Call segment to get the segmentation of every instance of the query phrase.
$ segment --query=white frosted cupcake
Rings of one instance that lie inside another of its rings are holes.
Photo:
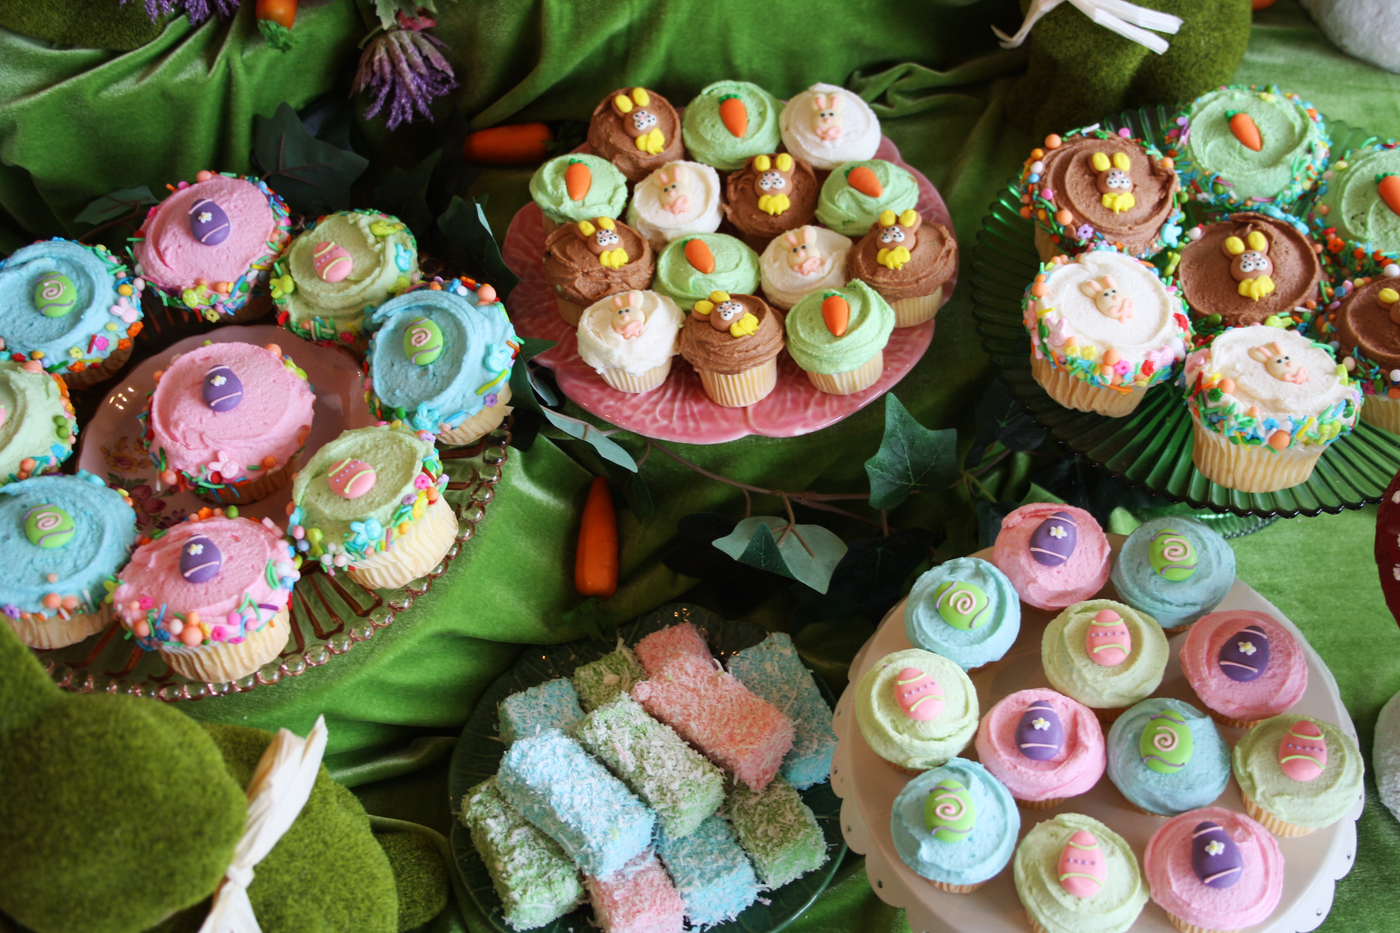
[[[873,158],[881,140],[880,124],[872,109],[857,95],[833,85],[819,83],[792,98],[781,112],[779,121],[782,139],[787,150],[819,171],[830,171],[847,162],[867,160]]]
[[[809,293],[822,289],[842,287],[847,281],[847,256],[853,244],[849,238],[823,227],[805,226],[773,238],[760,257],[760,275],[763,292],[770,305],[787,311]]]
[[[578,351],[584,362],[594,368],[609,386],[622,392],[638,394],[652,390],[663,383],[670,371],[673,356],[677,353],[678,334],[685,321],[685,314],[674,301],[653,291],[634,290],[606,298],[588,307],[581,316],[577,333]]]
[[[647,239],[654,250],[660,252],[667,243],[683,235],[716,232],[721,222],[721,183],[715,168],[698,162],[674,161],[653,172],[636,185],[626,216],[626,223]]]

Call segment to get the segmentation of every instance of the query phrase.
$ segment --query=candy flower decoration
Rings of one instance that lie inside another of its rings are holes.
[[[1243,872],[1243,857],[1236,843],[1220,825],[1212,821],[1201,821],[1194,829],[1191,840],[1191,861],[1193,872],[1204,885],[1217,889],[1229,888],[1238,882]]]
[[[1321,775],[1326,768],[1328,757],[1326,742],[1320,729],[1315,723],[1307,720],[1299,720],[1290,728],[1281,741],[1278,756],[1280,768],[1286,776],[1300,782],[1312,781]]]
[[[917,721],[931,721],[937,718],[943,710],[946,699],[939,684],[928,674],[915,668],[910,667],[901,670],[895,682],[896,702],[903,713],[911,719]]]
[[[665,135],[658,126],[658,117],[647,109],[651,102],[650,94],[643,88],[635,87],[614,96],[611,102],[612,109],[620,118],[624,131],[632,138],[638,150],[653,155],[661,153],[666,147]]]
[[[747,311],[742,303],[733,300],[728,293],[721,291],[711,292],[710,299],[698,301],[693,308],[692,317],[698,320],[707,320],[714,329],[721,331],[728,331],[733,338],[740,338],[750,336],[757,332],[760,324],[758,317]]]
[[[904,265],[910,261],[912,252],[917,244],[917,232],[923,221],[922,215],[910,208],[897,216],[893,210],[886,209],[879,215],[876,225],[879,229],[879,241],[881,246],[877,253],[877,263],[894,271],[901,271]]]
[[[1257,301],[1275,291],[1276,287],[1271,277],[1274,263],[1268,258],[1269,240],[1262,231],[1249,231],[1244,241],[1235,236],[1228,237],[1222,244],[1222,250],[1226,257],[1232,260],[1230,268],[1232,277],[1239,283],[1238,291],[1241,296]]]
[[[1190,762],[1193,751],[1193,736],[1183,716],[1172,710],[1165,710],[1151,716],[1139,739],[1139,752],[1146,767],[1155,772],[1168,775],[1178,773]]]
[[[1234,681],[1245,683],[1255,681],[1267,668],[1270,657],[1270,644],[1266,632],[1258,625],[1251,625],[1242,630],[1222,645],[1218,657],[1218,663],[1225,676]]]
[[[1134,185],[1129,173],[1131,165],[1128,155],[1123,152],[1115,152],[1111,159],[1105,152],[1095,152],[1091,157],[1091,163],[1098,176],[1096,183],[1103,206],[1117,213],[1132,210],[1136,205],[1136,200],[1132,193]]]
[[[1085,634],[1085,649],[1088,656],[1093,662],[1102,666],[1112,667],[1122,663],[1128,658],[1132,647],[1131,633],[1119,614],[1108,608],[1097,613],[1090,622]]]
[[[1054,708],[1047,701],[1035,701],[1023,713],[1016,728],[1015,739],[1017,747],[1024,756],[1033,760],[1042,761],[1053,759],[1063,747],[1065,736],[1062,723]]]
[[[753,166],[756,172],[754,184],[755,192],[758,197],[758,206],[761,211],[776,216],[786,212],[791,206],[788,194],[791,190],[791,177],[796,167],[794,159],[787,153],[780,153],[774,156],[766,155],[755,156]]]
[[[784,241],[788,246],[787,263],[798,275],[807,276],[815,274],[820,271],[823,257],[817,244],[816,229],[810,226],[804,226],[798,230],[788,231],[784,234]]]
[[[1080,898],[1092,897],[1101,890],[1106,881],[1106,860],[1095,836],[1086,830],[1078,830],[1070,838],[1063,849],[1057,864],[1058,881],[1067,893]]]
[[[925,824],[932,833],[935,840],[947,843],[957,843],[966,839],[975,826],[976,814],[975,804],[964,785],[955,779],[947,778],[935,785],[925,803]]]
[[[818,93],[812,97],[813,118],[812,122],[814,135],[826,145],[832,145],[838,141],[844,129],[844,120],[842,115],[844,108],[844,96],[839,93],[824,94]]]
[[[590,253],[596,256],[603,267],[616,270],[627,264],[630,258],[627,252],[621,245],[621,239],[616,229],[616,223],[612,218],[599,217],[592,221],[580,221],[575,228],[576,233],[585,243]]]

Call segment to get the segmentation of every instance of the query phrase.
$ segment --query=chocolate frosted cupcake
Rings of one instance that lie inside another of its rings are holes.
[[[1179,185],[1172,160],[1164,158],[1154,146],[1129,136],[1127,129],[1114,133],[1100,128],[1047,136],[1043,148],[1034,149],[1024,165],[1021,184],[1022,216],[1036,222],[1036,246],[1043,261],[1058,252],[1074,253],[1097,243],[1107,243],[1139,258],[1148,258],[1179,241],[1181,213],[1176,198]]]
[[[776,385],[778,356],[784,346],[782,314],[757,297],[716,291],[708,299],[696,303],[681,334],[679,344],[680,353],[698,371],[707,395],[717,404],[727,407],[742,407],[754,404],[768,395]]]
[[[1393,433],[1400,433],[1400,278],[1383,277],[1374,279],[1349,293],[1331,320],[1335,333],[1328,335],[1339,342],[1338,355],[1364,393],[1361,419]]]
[[[1188,232],[1189,244],[1183,248],[1177,272],[1183,295],[1196,317],[1217,316],[1226,327],[1270,322],[1292,325],[1291,311],[1301,306],[1315,306],[1323,271],[1307,235],[1288,221],[1253,212],[1240,212]]]
[[[870,284],[889,304],[896,314],[896,327],[911,327],[932,319],[944,302],[943,285],[956,271],[958,260],[957,243],[951,231],[940,224],[924,224],[921,215],[911,209],[897,216],[893,210],[884,210],[870,231],[853,248],[847,259],[849,276]]]
[[[746,238],[754,249],[762,249],[773,238],[787,231],[810,223],[815,214],[819,191],[815,175],[810,165],[785,152],[773,155],[761,154],[748,159],[741,170],[731,173],[726,180],[723,208],[726,217]]]
[[[631,183],[640,181],[653,171],[671,161],[684,158],[679,119],[670,103],[662,96],[642,87],[619,88],[610,94],[595,108],[588,130],[587,141],[593,153],[610,161]]]
[[[576,326],[583,308],[609,296],[623,291],[649,289],[655,270],[655,256],[648,241],[626,224],[606,216],[559,227],[548,236],[545,246],[544,273],[550,288],[554,291],[560,316],[569,324]]]

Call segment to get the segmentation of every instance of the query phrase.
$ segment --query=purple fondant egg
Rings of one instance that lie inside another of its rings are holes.
[[[313,267],[319,278],[328,283],[337,283],[347,278],[353,269],[353,260],[348,250],[337,244],[329,242],[321,242],[314,245],[313,254]]]
[[[942,712],[945,702],[945,698],[939,684],[927,673],[911,667],[900,671],[895,685],[896,701],[902,711],[910,718],[917,721],[929,721],[937,718]]]
[[[1105,609],[1097,613],[1091,621],[1085,633],[1085,650],[1089,658],[1096,664],[1112,667],[1122,663],[1126,660],[1131,652],[1132,644],[1131,633],[1120,615],[1113,610]]]
[[[1267,668],[1270,657],[1270,643],[1267,635],[1261,627],[1252,624],[1224,642],[1220,650],[1218,662],[1224,675],[1236,682],[1250,682],[1256,680]]]
[[[209,369],[205,374],[202,393],[204,403],[215,412],[227,412],[236,409],[241,402],[243,391],[241,380],[231,368],[223,364],[217,364]]]
[[[190,538],[181,549],[179,561],[179,569],[182,577],[189,583],[203,583],[213,579],[218,575],[222,565],[222,555],[218,547],[207,536],[197,535]]]
[[[225,241],[229,235],[231,228],[229,219],[223,209],[213,200],[203,198],[196,201],[189,211],[189,228],[193,238],[205,246],[216,246]]]
[[[1028,545],[1032,557],[1040,564],[1052,567],[1060,566],[1069,560],[1074,553],[1077,542],[1077,531],[1073,514],[1060,511],[1054,513],[1040,523],[1031,534]]]
[[[1021,753],[1030,759],[1044,761],[1054,758],[1062,749],[1065,739],[1064,731],[1061,721],[1053,707],[1047,701],[1035,701],[1023,712],[1015,732],[1015,742]]]
[[[1233,886],[1241,877],[1243,870],[1242,854],[1234,841],[1220,825],[1211,821],[1202,821],[1196,826],[1192,836],[1191,849],[1191,860],[1193,871],[1202,883],[1213,888],[1221,889]]]
[[[374,487],[377,477],[376,470],[370,465],[357,459],[344,459],[333,465],[327,479],[328,484],[332,492],[346,499],[356,499],[368,493]]]
[[[1279,764],[1284,774],[1293,779],[1302,782],[1314,780],[1322,774],[1328,761],[1328,753],[1326,743],[1320,728],[1310,720],[1300,720],[1292,725],[1280,744],[1278,755]]]
[[[1057,865],[1057,876],[1065,891],[1073,896],[1082,898],[1093,897],[1101,890],[1106,880],[1106,859],[1094,835],[1086,830],[1080,829],[1072,835],[1063,849]]]

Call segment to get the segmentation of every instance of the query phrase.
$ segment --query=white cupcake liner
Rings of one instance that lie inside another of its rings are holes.
[[[1394,434],[1400,434],[1400,399],[1383,398],[1378,396],[1366,396],[1360,410],[1360,419],[1376,427]]]
[[[1197,469],[1209,480],[1224,487],[1248,493],[1270,492],[1291,487],[1307,481],[1325,449],[1325,445],[1314,445],[1277,451],[1266,445],[1236,444],[1205,428],[1193,413],[1193,461]]]
[[[1095,386],[1074,376],[1067,371],[1057,368],[1047,359],[1037,359],[1033,354],[1031,364],[1032,374],[1036,380],[1056,402],[1065,407],[1081,411],[1099,413],[1109,417],[1123,417],[1131,413],[1140,403],[1146,392],[1145,388],[1135,388],[1125,393],[1111,388]]]
[[[934,319],[943,302],[943,288],[941,286],[929,295],[887,300],[895,315],[895,328],[913,327]]]
[[[818,390],[832,395],[850,395],[868,388],[878,380],[883,372],[883,347],[869,360],[856,369],[841,373],[825,374],[807,372],[810,383]]]
[[[439,445],[462,446],[473,444],[486,434],[496,429],[513,409],[508,404],[512,396],[508,383],[503,383],[496,392],[497,400],[495,405],[483,408],[481,412],[466,419],[456,427],[439,435],[438,440]]]
[[[247,677],[278,656],[288,641],[291,627],[289,609],[283,609],[258,631],[251,634],[238,644],[219,642],[191,647],[180,644],[163,643],[156,649],[174,672],[191,680],[207,683],[224,683]]]
[[[625,393],[640,394],[650,391],[660,386],[668,376],[672,365],[672,359],[668,358],[665,363],[639,374],[633,374],[620,369],[607,368],[600,374],[604,381],[612,388]]]
[[[757,403],[773,391],[777,380],[777,357],[738,374],[721,374],[702,369],[697,370],[706,394],[713,402],[724,407],[744,407]]]
[[[56,613],[41,619],[36,616],[8,620],[11,627],[25,644],[38,649],[53,649],[75,644],[107,628],[112,622],[110,606],[104,603],[96,612],[73,614],[66,620]]]
[[[456,514],[445,498],[439,497],[437,501],[427,507],[422,517],[411,523],[406,533],[394,538],[389,548],[363,560],[352,563],[348,572],[357,582],[369,589],[390,589],[400,587],[426,574],[440,562],[454,543],[458,525]]]

